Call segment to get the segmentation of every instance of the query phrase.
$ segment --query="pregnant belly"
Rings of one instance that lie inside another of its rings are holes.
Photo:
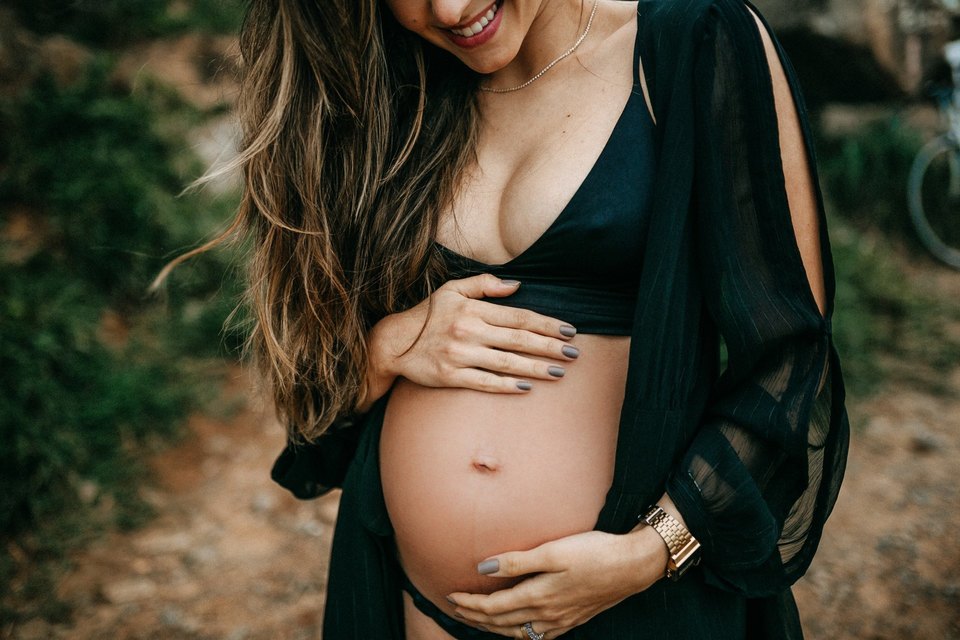
[[[402,378],[397,380],[388,400],[380,442],[380,470],[386,507],[395,531],[400,562],[412,582],[443,611],[453,611],[443,596],[454,591],[488,593],[511,586],[523,578],[494,578],[478,575],[475,565],[486,557],[507,551],[529,549],[550,540],[593,529],[612,479],[620,411],[623,401],[629,342],[629,336],[578,335],[572,342],[582,350],[579,359],[565,364],[566,376],[556,381],[533,381],[534,389],[525,395],[492,394],[463,389],[422,387]]]

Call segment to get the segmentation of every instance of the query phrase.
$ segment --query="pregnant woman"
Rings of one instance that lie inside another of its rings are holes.
[[[676,639],[800,638],[800,623],[790,588],[811,562],[843,476],[848,434],[841,372],[831,333],[834,276],[806,112],[793,70],[763,18],[747,0],[252,0],[243,32],[244,82],[240,105],[245,192],[235,227],[253,236],[249,297],[255,323],[251,343],[290,435],[272,477],[303,499],[342,487],[324,615],[324,639]]]

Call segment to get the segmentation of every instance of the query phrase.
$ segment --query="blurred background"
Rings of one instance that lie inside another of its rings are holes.
[[[235,36],[243,13],[243,0],[1,0],[0,5],[0,603],[0,638],[172,638],[201,639],[318,638],[336,494],[299,503],[269,481],[269,468],[284,436],[239,360],[244,314],[229,314],[238,301],[243,246],[198,257],[177,270],[159,296],[146,295],[148,283],[167,260],[225,227],[237,202],[237,183],[219,181],[199,193],[180,194],[185,186],[232,149],[235,127],[230,115],[239,69]],[[757,0],[799,73],[810,112],[838,279],[834,330],[848,388],[853,443],[845,484],[810,572],[794,587],[808,639],[960,638],[960,489],[960,272],[938,261],[918,239],[908,208],[908,177],[922,146],[947,131],[949,123],[935,96],[950,98],[950,70],[942,46],[960,35],[957,0]],[[950,151],[932,164],[921,203],[933,230],[960,246],[960,177],[948,178],[960,165]]]

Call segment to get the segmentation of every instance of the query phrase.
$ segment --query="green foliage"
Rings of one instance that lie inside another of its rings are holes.
[[[183,0],[180,10],[172,10],[170,0],[5,0],[17,13],[18,18],[25,27],[40,33],[59,33],[88,44],[98,46],[115,46],[148,38],[174,34],[188,30],[198,30],[217,33],[237,33],[246,4],[244,0]]]
[[[22,267],[5,266],[0,272],[0,286],[5,292],[0,308],[0,381],[5,391],[0,411],[0,436],[7,445],[0,451],[0,528],[11,533],[38,522],[68,506],[76,494],[69,482],[72,476],[87,478],[110,489],[121,490],[139,475],[140,468],[125,447],[153,434],[171,436],[182,417],[199,399],[193,391],[174,382],[180,374],[177,359],[159,350],[157,345],[136,340],[115,351],[102,344],[98,336],[99,315],[105,311],[101,300],[86,282],[73,282],[44,256]],[[131,497],[122,492],[114,497]]]
[[[67,2],[60,0],[8,0],[10,7],[17,11],[18,17],[26,28],[42,33],[61,33],[90,44],[116,44],[140,38],[159,35],[168,29],[166,2],[162,0],[83,0]]]
[[[902,279],[890,277],[892,268],[890,261],[876,252],[875,243],[867,244],[864,236],[842,220],[833,218],[829,223],[831,234],[831,247],[837,278],[834,316],[833,320],[834,334],[844,371],[845,381],[851,394],[865,396],[877,390],[883,378],[883,370],[877,354],[889,347],[891,338],[896,335],[898,324],[907,312],[909,291],[902,288]]]
[[[839,215],[830,221],[832,251],[838,278],[834,322],[834,331],[850,392],[861,396],[878,391],[897,362],[910,362],[916,370],[944,368],[960,358],[960,343],[950,335],[949,324],[960,320],[960,310],[904,276],[911,255],[926,256],[909,219],[906,200],[907,175],[923,140],[918,132],[906,126],[899,117],[895,116],[871,122],[846,135],[818,139],[818,172],[831,210]],[[916,381],[929,387],[933,382],[930,378]]]
[[[880,233],[859,231],[841,218],[834,218],[829,221],[832,254],[837,275],[837,283],[833,329],[849,394],[862,397],[880,391],[884,382],[891,378],[891,365],[907,363],[916,376],[915,381],[928,388],[935,384],[936,378],[923,373],[945,370],[960,360],[960,339],[950,333],[950,325],[960,322],[960,307],[919,287],[904,275],[904,266],[908,258]]]
[[[221,33],[237,33],[240,27],[247,2],[243,0],[193,0],[190,4],[190,11],[179,20],[182,27],[188,27],[208,32]]]
[[[906,184],[910,167],[922,141],[919,134],[905,125],[899,117],[893,117],[871,122],[851,133],[838,137],[822,137],[818,140],[819,172],[823,187],[844,217],[853,221],[861,228],[870,227],[878,228],[893,236],[913,236],[906,205]]]
[[[184,180],[171,168],[179,164],[199,170],[196,160],[183,162],[184,139],[160,134],[155,125],[162,113],[176,113],[181,123],[199,122],[202,117],[159,88],[147,86],[130,96],[109,82],[110,63],[102,59],[93,64],[84,82],[62,89],[46,78],[14,102],[8,101],[0,109],[0,129],[8,133],[0,145],[0,227],[28,221],[33,249],[4,243],[0,263],[0,383],[4,389],[0,407],[0,526],[7,535],[27,530],[76,508],[79,482],[97,487],[97,495],[112,502],[111,521],[125,527],[146,513],[135,489],[144,469],[139,461],[146,442],[175,434],[186,413],[196,407],[216,385],[199,383],[219,368],[204,363],[234,352],[242,340],[236,328],[217,338],[227,312],[237,301],[239,287],[224,253],[209,254],[182,268],[161,301],[146,296],[147,286],[167,259],[191,246],[229,216],[233,198],[214,199],[197,195],[177,197]]]
[[[150,127],[152,109],[149,100],[131,100],[109,89],[106,80],[107,67],[102,61],[93,67],[88,78],[77,86],[62,90],[46,77],[23,100],[12,115],[9,130],[32,134],[12,136],[7,152],[11,160],[0,187],[0,199],[13,200],[32,209],[43,209],[44,217],[56,234],[54,244],[62,259],[84,275],[85,281],[115,299],[130,303],[143,296],[143,283],[160,265],[160,253],[173,249],[174,238],[164,224],[178,206],[170,196],[182,186],[167,161],[173,152],[169,142],[159,139]]]

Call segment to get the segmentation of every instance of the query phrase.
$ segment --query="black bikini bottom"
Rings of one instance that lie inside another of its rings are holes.
[[[410,594],[418,610],[435,621],[443,630],[458,640],[504,640],[504,636],[480,630],[463,623],[446,614],[416,588],[410,580],[397,561],[397,568],[400,575],[401,587]]]

